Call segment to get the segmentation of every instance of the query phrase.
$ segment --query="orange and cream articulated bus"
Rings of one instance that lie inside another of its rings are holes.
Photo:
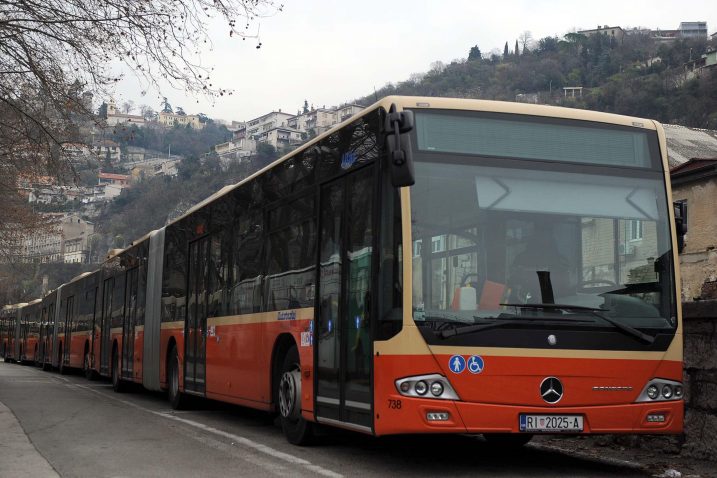
[[[462,99],[388,97],[239,183],[224,188],[169,225],[151,233],[109,258],[99,271],[75,279],[47,296],[57,305],[43,329],[43,361],[58,366],[84,368],[87,375],[111,376],[116,391],[132,381],[152,390],[167,390],[172,406],[179,407],[195,395],[279,413],[286,437],[296,445],[309,441],[316,423],[378,435],[410,433],[474,433],[503,444],[523,444],[535,433],[680,433],[683,426],[682,327],[678,293],[677,247],[685,231],[671,202],[663,127],[654,121],[574,109]]]

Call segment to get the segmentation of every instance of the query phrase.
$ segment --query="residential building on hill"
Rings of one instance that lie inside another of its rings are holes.
[[[108,126],[116,126],[121,124],[134,125],[141,127],[145,126],[146,121],[144,117],[140,115],[136,115],[121,113],[117,108],[113,100],[110,100],[107,106],[107,117],[106,121]]]
[[[122,159],[122,152],[119,144],[109,139],[103,139],[95,142],[92,146],[92,151],[99,161],[105,161],[108,157],[110,162],[114,164],[119,163]]]
[[[700,38],[707,39],[708,35],[707,22],[703,21],[695,21],[693,22],[681,22],[678,29],[680,33],[680,37],[685,38]]]
[[[364,109],[364,107],[356,104],[347,104],[341,106],[336,109],[337,115],[337,121],[340,122],[346,121],[346,120],[355,115]]]
[[[194,115],[178,114],[170,112],[160,112],[158,115],[158,122],[163,126],[170,128],[176,126],[186,126],[188,125],[195,129],[201,129],[205,126],[200,120],[198,115]]]
[[[285,149],[289,147],[296,146],[303,142],[301,131],[286,127],[276,127],[255,135],[254,136],[255,141],[271,144],[275,149]]]
[[[98,174],[98,184],[102,185],[103,184],[113,185],[123,187],[130,187],[130,176],[128,175],[109,173],[101,172],[101,170]]]
[[[681,22],[678,28],[673,30],[666,30],[658,29],[650,31],[653,39],[658,42],[670,42],[678,39],[691,38],[697,38],[708,39],[707,21],[697,21],[695,22]]]
[[[606,25],[604,26],[598,25],[596,29],[583,30],[576,32],[586,36],[603,35],[607,36],[615,40],[617,42],[622,44],[625,34],[624,30],[619,26],[610,27]]]
[[[157,158],[156,159],[138,163],[131,168],[131,174],[132,181],[140,181],[151,177],[158,176],[175,177],[178,173],[178,165],[180,161],[176,159]]]
[[[254,139],[258,136],[274,128],[288,126],[287,122],[293,115],[279,111],[273,111],[256,118],[254,118],[246,122],[245,131],[243,135],[239,139],[246,137],[247,138]],[[238,128],[237,133],[241,135],[242,128]]]
[[[224,163],[242,159],[252,155],[256,150],[257,143],[266,143],[280,150],[297,146],[310,138],[321,134],[340,122],[347,120],[365,108],[356,104],[345,104],[338,107],[330,108],[313,108],[305,112],[300,112],[295,115],[285,113],[280,110],[271,112],[249,120],[243,124],[235,122],[237,128],[234,132],[232,140],[228,142],[219,144],[214,147],[215,152]]]
[[[57,222],[53,228],[44,231],[31,234],[23,240],[19,256],[13,259],[19,262],[42,263],[64,262],[69,263],[85,263],[89,258],[89,252],[91,237],[94,233],[94,224],[84,220],[78,214],[67,214],[58,213],[48,215],[55,218]]]
[[[218,156],[223,165],[236,161],[240,161],[252,155],[256,150],[256,141],[252,139],[246,138],[236,139],[223,143],[214,146],[214,151]]]

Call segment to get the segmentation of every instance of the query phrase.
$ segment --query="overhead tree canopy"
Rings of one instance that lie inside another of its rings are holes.
[[[211,66],[202,64],[199,57],[201,46],[210,42],[208,24],[214,17],[226,21],[228,35],[254,39],[254,24],[259,17],[282,10],[282,5],[266,0],[0,0],[0,236],[6,237],[21,224],[31,224],[32,213],[11,213],[10,201],[22,208],[22,198],[18,198],[18,181],[21,177],[48,175],[67,179],[74,177],[71,165],[63,153],[63,144],[78,141],[83,128],[90,128],[94,120],[92,98],[87,92],[105,96],[120,78],[111,68],[121,62],[131,69],[145,86],[159,87],[167,84],[193,94],[219,96],[232,93],[213,81]],[[0,251],[8,249],[0,243]]]

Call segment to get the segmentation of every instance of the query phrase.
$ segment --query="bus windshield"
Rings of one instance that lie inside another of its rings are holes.
[[[521,159],[489,159],[482,156],[421,151],[415,153],[416,184],[411,190],[413,291],[413,317],[418,325],[432,324],[435,329],[456,328],[499,320],[530,317],[532,327],[552,327],[553,322],[577,330],[615,328],[614,322],[652,334],[672,332],[675,325],[672,259],[664,179],[655,171],[586,165],[565,165]]]

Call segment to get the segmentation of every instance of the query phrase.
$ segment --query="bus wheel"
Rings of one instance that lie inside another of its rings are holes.
[[[483,436],[488,444],[493,447],[506,449],[515,448],[519,448],[527,444],[532,439],[533,435],[523,433],[519,434],[515,433],[494,433],[490,434],[484,434]]]
[[[111,379],[113,390],[117,393],[122,393],[125,389],[125,382],[121,379],[120,370],[120,365],[117,348],[114,346],[112,357]]]
[[[284,359],[279,380],[277,396],[282,428],[287,440],[294,445],[309,445],[313,439],[313,425],[301,416],[301,379],[299,355],[297,349],[294,345],[287,353]]]
[[[176,410],[180,410],[186,408],[188,399],[186,395],[179,390],[179,373],[180,367],[176,344],[172,349],[169,355],[167,378],[168,382],[168,397],[171,407]]]
[[[91,381],[96,380],[97,376],[94,370],[91,369],[90,364],[90,354],[88,350],[85,354],[83,364],[83,369],[84,375],[86,379]]]

